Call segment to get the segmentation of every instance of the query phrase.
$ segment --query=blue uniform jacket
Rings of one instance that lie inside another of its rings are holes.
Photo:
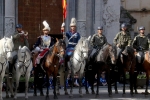
[[[35,48],[40,45],[41,45],[41,41],[42,43],[41,38],[42,37],[38,37],[37,41],[36,42],[33,47],[34,48]],[[54,38],[52,36],[51,39],[50,48],[54,43]]]
[[[79,40],[80,38],[80,34],[79,33],[74,33],[75,35],[71,38],[71,36],[74,34],[71,31],[66,32],[66,36],[68,38],[69,41],[67,41],[72,43],[78,43]],[[68,43],[68,45],[67,48],[74,48],[76,45],[70,44]],[[70,38],[71,38],[71,39]],[[70,40],[69,39],[70,39]]]

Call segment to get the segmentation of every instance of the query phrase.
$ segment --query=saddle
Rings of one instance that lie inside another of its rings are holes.
[[[142,64],[144,60],[144,52],[140,51],[138,53],[137,51],[136,58],[137,62],[140,64]]]

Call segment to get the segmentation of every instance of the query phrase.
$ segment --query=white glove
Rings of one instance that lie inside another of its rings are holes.
[[[38,48],[37,46],[33,51],[34,53],[38,53],[40,50],[39,46]]]

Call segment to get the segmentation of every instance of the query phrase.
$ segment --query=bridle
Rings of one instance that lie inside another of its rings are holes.
[[[84,53],[88,53],[88,50],[84,50],[83,48],[85,47],[83,46],[80,47],[81,52],[81,56],[77,51],[77,54],[80,58],[83,58],[83,60],[79,60],[76,58],[72,56],[72,58],[76,59],[79,63],[85,62],[83,61],[87,58],[84,57]],[[76,50],[75,48],[74,52],[78,50]]]
[[[27,56],[26,51],[24,52],[20,52],[24,54],[23,58],[24,56],[24,59],[22,60],[18,59],[18,63],[19,62],[23,63],[23,66],[24,74],[26,74],[27,70],[31,63],[31,59],[26,60]]]

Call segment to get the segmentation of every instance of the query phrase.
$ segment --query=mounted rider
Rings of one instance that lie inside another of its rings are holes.
[[[130,34],[127,30],[127,26],[124,22],[121,26],[122,31],[118,32],[114,39],[113,43],[117,46],[117,59],[119,57],[121,53],[125,55],[127,55],[127,52],[126,54],[127,51],[124,51],[126,47],[127,46],[131,46],[131,42],[132,42]]]
[[[65,66],[67,69],[67,63],[70,59],[70,58],[74,51],[74,49],[78,42],[80,38],[80,34],[77,32],[76,31],[76,20],[77,19],[73,18],[71,20],[70,27],[72,29],[64,34],[63,35],[64,40],[66,37],[68,39],[68,43],[66,51],[65,62]]]
[[[150,42],[149,38],[145,35],[145,27],[144,26],[140,26],[138,30],[139,30],[139,35],[138,35],[134,38],[133,42],[132,46],[133,44],[133,47],[137,53],[136,57],[137,59],[138,64],[142,64],[142,63],[144,59],[144,52],[148,51],[149,49],[150,51]]]
[[[14,65],[15,61],[17,58],[17,53],[20,45],[21,47],[26,46],[29,48],[28,37],[28,33],[24,31],[23,32],[22,25],[21,24],[17,24],[16,27],[16,31],[13,36],[13,38],[14,48],[12,53],[13,57],[13,61],[12,62],[8,62],[13,65]],[[14,67],[9,66],[9,76],[12,76],[12,68]]]
[[[39,36],[36,42],[33,47],[34,49],[32,52],[36,55],[38,55],[35,60],[34,63],[34,67],[36,67],[40,68],[41,60],[49,50],[49,49],[53,42],[52,43],[52,39],[51,36],[48,35],[50,31],[50,29],[49,24],[45,21],[43,21],[44,28],[43,29],[43,35]]]
[[[90,53],[90,58],[92,58],[93,60],[95,53],[96,55],[97,51],[99,51],[101,49],[103,45],[107,43],[107,39],[106,38],[103,34],[103,27],[101,26],[100,25],[97,29],[97,33],[94,34],[91,39],[91,44],[93,48],[91,54]]]

